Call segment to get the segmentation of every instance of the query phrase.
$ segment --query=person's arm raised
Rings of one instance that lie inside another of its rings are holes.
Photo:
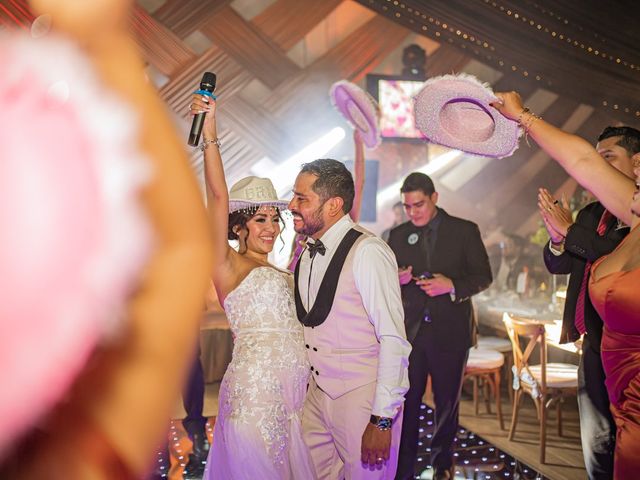
[[[501,101],[492,104],[502,115],[521,124],[526,131],[546,153],[559,163],[573,178],[585,188],[593,193],[609,211],[626,223],[631,224],[633,216],[629,207],[632,196],[635,190],[635,182],[607,163],[589,142],[578,136],[565,132],[536,116],[524,108],[520,96],[515,92],[495,93]]]
[[[216,120],[216,101],[212,98],[207,97],[194,93],[190,107],[191,116],[205,111],[206,115],[203,126],[203,132],[205,185],[207,198],[207,207],[214,250],[214,264],[219,268],[228,266],[232,250],[228,243],[228,231],[229,197],[217,135]]]
[[[361,208],[365,178],[365,168],[364,145],[360,135],[356,129],[353,134],[355,148],[354,171],[354,180],[355,194],[352,208],[349,214],[354,222],[358,222],[360,217]]]

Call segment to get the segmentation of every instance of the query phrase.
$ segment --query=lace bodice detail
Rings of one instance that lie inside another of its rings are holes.
[[[238,336],[244,331],[278,329],[292,330],[302,332],[302,328],[296,317],[293,296],[293,275],[267,266],[254,268],[233,291],[228,294],[224,302],[225,312],[234,336]]]
[[[252,270],[243,280],[238,287],[227,295],[223,305],[235,339],[232,361],[227,370],[221,386],[220,403],[220,421],[224,423],[228,419],[257,426],[273,462],[283,464],[288,440],[289,425],[292,418],[301,414],[310,370],[306,355],[302,327],[296,318],[291,275],[270,267],[259,267]]]

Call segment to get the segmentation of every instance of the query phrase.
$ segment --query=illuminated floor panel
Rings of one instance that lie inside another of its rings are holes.
[[[455,461],[455,479],[489,480],[506,479],[529,480],[545,480],[546,478],[538,472],[490,444],[481,437],[459,426],[455,441],[454,453]],[[423,404],[421,408],[420,421],[420,436],[415,478],[422,480],[431,480],[433,473],[430,463],[430,444],[433,431],[433,409]]]
[[[546,480],[547,478],[527,465],[508,455],[469,430],[459,427],[455,441],[454,453],[456,469],[455,479],[490,480]],[[191,444],[182,427],[181,422],[173,421],[169,439],[171,459],[171,465],[167,476],[163,477],[172,480],[197,480],[196,476],[184,475],[184,466],[185,460],[191,452]],[[431,480],[433,473],[430,463],[430,443],[433,431],[433,409],[422,404],[420,418],[420,436],[415,480]],[[209,419],[207,427],[210,441],[215,417]]]

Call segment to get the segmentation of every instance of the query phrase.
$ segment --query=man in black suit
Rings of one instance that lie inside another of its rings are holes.
[[[554,274],[571,274],[568,286],[562,325],[561,342],[566,343],[578,340],[583,333],[582,354],[578,372],[578,402],[580,417],[581,437],[586,470],[590,479],[613,479],[613,459],[616,429],[610,410],[600,352],[603,323],[591,303],[587,290],[590,265],[602,256],[612,252],[629,231],[598,202],[591,203],[581,210],[574,222],[565,200],[561,206],[546,189],[541,189],[539,195],[539,209],[551,240],[544,248],[543,255],[548,271]],[[640,131],[629,127],[607,127],[598,138],[597,149],[603,157],[624,174],[633,178],[633,161],[640,158]]]
[[[406,177],[401,188],[402,203],[410,220],[393,229],[388,242],[398,261],[407,336],[413,347],[409,360],[409,374],[410,388],[406,395],[397,479],[413,478],[417,454],[419,411],[428,376],[431,376],[435,403],[435,430],[431,444],[431,461],[434,468],[434,479],[453,478],[452,445],[458,423],[459,402],[464,371],[475,328],[470,297],[488,287],[493,279],[487,253],[477,225],[469,221],[451,216],[437,206],[438,196],[431,178],[424,174],[415,172]]]

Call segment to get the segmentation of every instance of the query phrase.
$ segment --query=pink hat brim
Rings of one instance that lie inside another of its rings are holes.
[[[509,156],[518,148],[518,142],[521,132],[517,122],[507,119],[489,104],[498,100],[490,89],[471,75],[460,75],[447,75],[430,79],[414,98],[414,106],[416,126],[427,138],[430,142],[476,155],[499,158]]]
[[[374,99],[366,92],[356,85],[347,81],[343,80],[333,84],[330,90],[330,97],[333,105],[360,134],[362,140],[368,149],[372,149],[378,146],[381,140],[379,128],[378,126],[379,122],[377,105]]]

